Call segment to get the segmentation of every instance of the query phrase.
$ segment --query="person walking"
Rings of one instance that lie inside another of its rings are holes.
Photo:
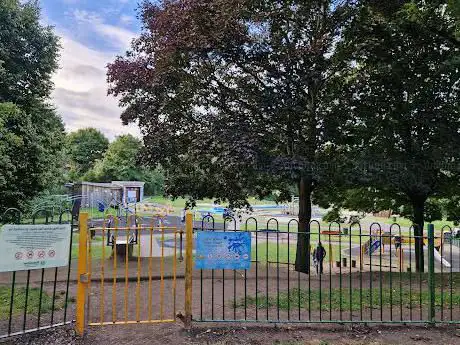
[[[316,265],[316,270],[317,274],[322,274],[323,272],[323,263],[324,259],[326,256],[326,251],[321,242],[318,242],[318,244],[314,252],[315,253]]]
[[[394,239],[395,251],[395,255],[398,256],[398,249],[400,252],[401,248],[402,240],[401,236],[395,236]]]
[[[314,266],[316,271],[318,271],[318,263],[316,257],[316,248],[314,248],[314,249],[311,255],[312,255],[312,259],[313,263]]]

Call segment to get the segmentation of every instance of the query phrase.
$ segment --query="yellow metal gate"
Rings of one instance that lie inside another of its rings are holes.
[[[176,227],[165,226],[161,217],[152,217],[149,225],[139,223],[134,217],[129,217],[122,225],[117,218],[105,219],[99,227],[92,228],[88,231],[88,214],[82,213],[80,217],[79,259],[78,266],[79,273],[77,297],[77,331],[82,334],[86,326],[175,322],[176,316],[176,299],[178,262],[182,262],[182,249],[183,230]],[[192,220],[191,215],[187,215],[187,223],[191,229]],[[181,276],[185,274],[184,268],[180,264]],[[190,247],[188,252],[191,259],[191,238]],[[191,260],[186,260],[190,269]]]

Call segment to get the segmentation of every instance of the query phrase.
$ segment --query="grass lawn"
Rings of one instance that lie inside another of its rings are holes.
[[[156,203],[162,205],[168,205],[174,207],[174,214],[179,215],[185,206],[187,199],[185,198],[178,198],[173,200],[170,198],[166,198],[162,196],[153,196],[147,197],[142,202],[147,202]],[[275,204],[275,202],[268,200],[260,200],[252,197],[247,200],[252,205],[260,205]],[[195,201],[197,205],[202,204],[213,204],[215,200],[211,199],[203,199]],[[227,203],[223,203],[222,206],[227,206]],[[198,209],[201,207],[198,206],[194,209]]]
[[[280,244],[278,247],[276,243],[260,243],[256,246],[254,244],[251,250],[251,259],[256,260],[263,264],[266,262],[295,263],[296,249],[296,245],[295,240],[289,246],[286,244]],[[332,244],[333,260],[339,259],[339,246],[335,245]],[[324,263],[328,262],[330,254],[329,247],[328,245],[325,245],[326,251],[326,257]],[[253,244],[256,242],[253,239]],[[257,247],[257,257],[256,254],[256,249]]]
[[[96,244],[93,244],[91,249],[92,259],[100,259],[102,258],[103,250],[105,250],[104,254],[106,259],[107,259],[111,256],[112,252],[112,248],[109,246],[102,245],[102,243],[100,242]],[[77,259],[78,259],[78,255],[79,249],[78,244],[74,244],[72,247],[72,251],[71,256],[72,254],[72,260]]]
[[[310,305],[312,310],[321,310],[325,311],[334,310],[350,310],[350,305],[353,311],[360,310],[360,302],[362,297],[363,308],[380,308],[380,303],[387,308],[392,304],[395,309],[401,304],[406,308],[418,308],[421,300],[422,306],[427,307],[430,300],[427,286],[428,282],[428,273],[417,273],[424,287],[421,292],[415,285],[419,283],[414,281],[414,274],[405,273],[401,275],[396,272],[382,272],[378,274],[384,282],[388,283],[391,275],[393,283],[392,291],[387,285],[382,287],[382,302],[380,302],[380,289],[376,286],[372,291],[372,298],[370,289],[365,287],[361,290],[357,288],[351,290],[351,298],[349,288],[332,288],[330,292],[327,284],[321,290],[315,289],[300,289],[295,288],[288,291],[279,292],[279,303],[277,294],[268,295],[259,294],[256,301],[255,296],[246,296],[247,306],[257,306],[257,308],[275,307],[279,306],[280,310],[299,309],[308,309]],[[454,273],[451,281],[439,273],[435,273],[435,304],[437,308],[443,306],[445,311],[450,307],[450,303],[457,308],[460,304],[460,273]],[[245,299],[241,298],[235,302],[231,300],[230,305],[239,308],[243,308],[245,304]],[[399,288],[400,280],[401,278],[401,295]],[[412,283],[412,290],[408,287]],[[450,290],[452,286],[452,295]]]
[[[371,295],[371,289],[351,289],[351,298],[349,288],[334,288],[321,290],[315,289],[310,290],[302,289],[292,289],[288,292],[281,292],[277,295],[268,296],[264,295],[257,296],[257,300],[254,296],[247,296],[246,300],[247,306],[256,306],[261,309],[268,307],[279,307],[280,310],[295,310],[299,308],[303,309],[320,310],[325,311],[342,309],[344,311],[350,310],[357,311],[361,309],[361,300],[362,302],[362,308],[376,308],[381,306],[388,307],[391,305],[395,308],[401,304],[406,308],[411,307],[418,308],[421,299],[423,306],[427,306],[430,300],[428,291],[412,291],[403,287],[401,295],[399,290],[393,290],[392,295],[389,288],[382,288],[382,300],[380,300],[380,290],[374,289]],[[452,299],[452,306],[460,306],[460,294],[454,292],[451,296],[450,291],[442,293],[436,290],[435,299],[436,306],[442,306],[441,301],[443,298],[444,308],[449,308]],[[231,304],[236,308],[241,308],[245,306],[245,299],[243,298],[234,303],[232,300]]]
[[[106,246],[105,243],[102,242],[102,237],[96,237],[92,239],[91,255],[92,254],[92,259],[101,259],[102,257],[103,248],[105,247],[105,252],[104,254],[106,258],[110,257],[112,252],[112,248],[110,246]],[[73,235],[71,256],[73,260],[78,258],[79,248],[79,239],[80,237],[78,233],[74,233]]]
[[[393,217],[388,218],[384,217],[376,217],[369,215],[362,220],[362,221],[371,222],[369,223],[375,222],[383,224],[388,224],[390,225],[394,223],[393,218]],[[453,222],[445,220],[441,220],[439,221],[435,221],[433,222],[436,232],[436,230],[440,231],[444,226],[449,226],[453,228],[455,227],[453,223]],[[396,223],[403,227],[411,227],[412,225],[412,221],[408,219],[401,217],[396,217]],[[445,229],[446,232],[449,229]],[[427,222],[425,225],[428,224]]]
[[[0,286],[0,320],[4,320],[9,318],[11,291],[9,287]],[[14,293],[12,315],[18,315],[23,314],[26,300],[26,289],[23,287],[16,287]],[[29,288],[27,303],[27,313],[36,315],[38,313],[40,302],[40,288]],[[43,291],[42,293],[41,310],[42,314],[50,312],[52,309],[52,296]],[[65,295],[63,295],[56,293],[56,298],[54,308],[55,311],[63,308],[65,304]]]
[[[144,199],[143,202],[149,202],[161,204],[166,205],[170,205],[174,207],[179,207],[183,208],[187,200],[186,198],[178,198],[174,200],[170,198],[166,198],[162,196],[152,196]],[[252,197],[248,199],[248,200],[251,205],[275,204],[275,202],[268,200],[260,200]],[[213,204],[215,200],[211,199],[196,200],[196,204]],[[225,202],[221,205],[227,205]]]

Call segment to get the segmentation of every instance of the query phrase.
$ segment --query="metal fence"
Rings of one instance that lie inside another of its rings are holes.
[[[241,223],[233,218],[219,223],[209,216],[194,225],[194,233],[202,231],[249,231],[251,235],[251,268],[247,270],[194,270],[194,292],[193,321],[198,322],[320,323],[460,323],[460,248],[445,239],[452,235],[452,228],[435,229],[430,224],[421,236],[412,227],[405,227],[398,224],[353,224],[345,228],[340,224],[327,224],[311,221],[308,231],[300,231],[297,220],[270,219],[262,224],[254,218],[250,218]],[[300,273],[294,270],[297,237],[301,235],[310,236],[311,250],[304,255],[311,255],[320,241],[326,253],[323,261],[311,259],[310,274]],[[423,270],[416,270],[415,243],[419,243],[424,256]]]
[[[0,272],[0,339],[8,337],[71,323],[73,312],[69,311],[73,306],[74,287],[68,283],[75,277],[71,277],[72,267],[72,236],[70,236],[69,266],[52,268],[46,268],[23,271]],[[0,218],[0,225],[5,224],[71,224],[72,229],[72,217],[69,210],[63,211],[58,214],[54,211],[46,210],[37,211],[28,218],[24,217],[18,209],[8,209]]]

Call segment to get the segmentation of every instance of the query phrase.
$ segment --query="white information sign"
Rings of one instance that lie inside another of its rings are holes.
[[[128,202],[131,203],[136,202],[137,200],[137,195],[136,191],[130,190],[128,190]]]
[[[68,265],[70,245],[71,228],[70,224],[65,224],[41,225],[4,225],[0,231],[0,272],[24,270],[64,266]]]

